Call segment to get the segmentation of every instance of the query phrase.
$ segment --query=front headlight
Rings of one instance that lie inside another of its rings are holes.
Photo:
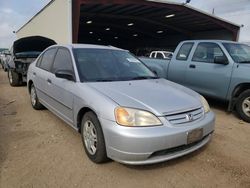
[[[208,113],[210,111],[210,107],[206,99],[202,96],[201,97],[201,102],[203,106],[205,113]]]
[[[115,115],[116,121],[119,125],[126,126],[139,126],[137,127],[144,126],[155,126],[162,125],[161,121],[154,115],[152,113],[145,111],[136,109],[121,107],[117,107],[115,110]]]

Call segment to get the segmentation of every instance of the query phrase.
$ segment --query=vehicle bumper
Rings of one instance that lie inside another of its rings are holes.
[[[171,125],[166,121],[164,117],[161,117],[161,121],[163,122],[163,126],[147,127],[124,127],[119,125],[115,122],[99,118],[102,126],[105,139],[106,146],[107,152],[107,156],[112,159],[121,163],[133,165],[140,165],[157,163],[165,161],[179,157],[185,155],[194,151],[200,148],[206,144],[211,140],[213,131],[214,131],[215,117],[213,112],[209,112],[201,120],[194,122],[181,126],[175,126]],[[204,129],[203,130],[203,135],[202,139],[196,142],[191,144],[187,144],[187,136],[189,131],[200,128]]]

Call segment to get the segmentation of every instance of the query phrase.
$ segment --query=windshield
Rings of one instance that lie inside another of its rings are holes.
[[[224,46],[234,61],[238,63],[250,63],[250,47],[244,44],[230,43],[223,43]]]
[[[74,50],[74,54],[81,82],[82,81],[94,82],[103,81],[118,81],[146,79],[153,79],[157,78],[154,73],[150,71],[147,67],[131,54],[126,51],[115,50],[105,49],[83,49],[79,48]]]

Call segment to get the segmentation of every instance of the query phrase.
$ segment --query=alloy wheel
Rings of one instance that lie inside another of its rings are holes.
[[[86,148],[89,153],[89,154],[94,155],[96,153],[97,149],[97,132],[95,127],[93,123],[89,120],[87,120],[84,124],[84,128],[83,135],[84,141]]]
[[[37,101],[36,97],[37,98],[35,89],[33,86],[31,89],[31,95],[30,93],[31,97],[31,102],[34,107],[36,104],[36,99]]]
[[[242,103],[242,109],[245,114],[249,117],[250,117],[250,97],[246,98]]]

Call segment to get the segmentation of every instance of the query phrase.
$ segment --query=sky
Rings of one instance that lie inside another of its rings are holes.
[[[47,4],[51,0],[0,0],[0,48],[9,48],[13,42],[16,38],[16,35],[12,32],[17,30],[30,19],[34,15]],[[212,13],[213,9],[216,16],[217,16],[235,23],[239,25],[245,25],[241,29],[239,41],[244,42],[250,42],[250,0],[191,0],[189,5],[207,12]],[[185,2],[185,0],[158,0],[160,1]]]

